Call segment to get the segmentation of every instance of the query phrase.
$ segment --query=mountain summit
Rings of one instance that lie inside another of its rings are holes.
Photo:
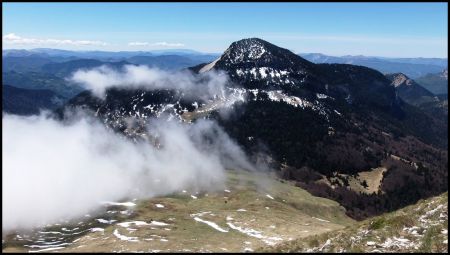
[[[414,202],[421,198],[439,193],[447,189],[447,126],[436,118],[411,105],[404,103],[389,79],[379,72],[366,67],[344,64],[314,64],[289,51],[257,38],[251,38],[234,42],[219,58],[212,62],[190,67],[194,77],[205,78],[208,72],[219,71],[227,74],[231,82],[224,84],[225,96],[214,95],[201,101],[186,97],[178,90],[160,89],[148,91],[129,88],[108,90],[103,101],[86,91],[70,101],[65,108],[81,107],[89,109],[108,126],[133,138],[147,137],[146,130],[141,123],[147,123],[149,118],[163,118],[169,114],[168,118],[189,123],[204,118],[215,120],[243,149],[257,161],[262,147],[267,154],[266,159],[281,177],[297,181],[298,185],[317,195],[338,200],[347,210],[347,214],[358,219],[398,208]],[[377,180],[372,187],[364,187],[361,183],[373,183],[371,178],[363,180],[364,176],[372,176]],[[227,108],[231,114],[221,114],[221,108]],[[131,118],[137,124],[129,125]]]
[[[258,38],[249,38],[240,40],[232,43],[224,53],[216,60],[210,63],[197,66],[191,69],[200,73],[212,70],[224,70],[238,84],[246,83],[248,88],[263,88],[267,87],[280,88],[293,86],[297,84],[306,82],[309,75],[313,73],[314,64],[302,58],[288,50],[277,46]]]
[[[389,81],[379,72],[369,68],[359,66],[331,64],[315,64],[310,62],[290,51],[258,38],[251,38],[233,42],[221,56],[213,62],[196,66],[190,69],[195,72],[202,73],[214,70],[221,70],[227,73],[234,84],[247,89],[256,89],[262,91],[278,90],[310,101],[316,99],[318,93],[341,99],[346,98],[347,102],[367,104],[372,104],[386,109],[395,107],[396,103],[395,90],[389,86]]]
[[[312,63],[300,57],[288,50],[277,46],[258,38],[251,38],[247,39],[243,39],[232,43],[226,51],[222,54],[221,60],[227,65],[248,63],[252,66],[266,66],[268,65],[272,67],[283,68],[298,68],[298,65],[307,66],[311,66]]]

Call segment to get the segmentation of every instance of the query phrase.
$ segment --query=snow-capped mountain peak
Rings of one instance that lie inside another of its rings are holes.
[[[223,53],[224,57],[229,59],[230,62],[234,64],[239,63],[253,61],[258,60],[265,55],[263,54],[270,55],[270,50],[265,46],[269,43],[257,38],[251,38],[249,39],[245,39],[232,43],[230,47]]]
[[[281,89],[284,87],[294,87],[305,83],[308,79],[314,64],[300,57],[294,53],[286,49],[277,46],[258,38],[249,38],[233,42],[221,56],[220,58],[210,63],[201,65],[191,69],[199,73],[203,73],[212,70],[220,70],[225,71],[236,84],[240,84],[251,89],[259,88],[264,89]]]
[[[249,64],[255,64],[259,66],[276,64],[280,65],[282,62],[285,67],[289,66],[291,67],[302,62],[303,65],[311,63],[301,58],[300,58],[295,54],[287,49],[281,48],[268,42],[258,38],[248,38],[233,42],[221,57],[221,60],[228,65]]]

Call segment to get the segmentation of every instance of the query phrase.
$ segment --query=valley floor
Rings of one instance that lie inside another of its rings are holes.
[[[261,252],[448,252],[448,193],[421,201],[414,205],[360,222],[356,222],[345,215],[345,210],[335,202],[327,199],[316,197],[286,181],[278,180],[268,175],[244,172],[229,171],[227,182],[220,190],[212,192],[196,192],[192,190],[184,190],[168,196],[118,203],[110,202],[101,214],[87,215],[82,219],[54,225],[29,233],[16,233],[3,237],[2,252],[43,252],[47,251],[64,252],[249,252],[254,251]]]
[[[334,201],[313,196],[307,192],[285,181],[280,181],[266,175],[244,172],[229,171],[227,181],[222,190],[211,192],[198,192],[186,190],[167,196],[116,204],[111,203],[101,215],[92,216],[88,215],[74,223],[56,224],[32,233],[15,233],[3,238],[3,252],[36,252],[45,251],[68,252],[179,252],[236,252],[253,251],[285,242],[344,228],[356,223],[345,214],[345,210]]]

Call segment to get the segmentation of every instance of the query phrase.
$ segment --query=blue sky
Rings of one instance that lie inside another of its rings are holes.
[[[3,19],[3,48],[39,48],[43,47],[78,50],[96,50],[119,51],[149,50],[175,48],[184,48],[207,52],[223,52],[232,42],[243,38],[258,37],[298,53],[315,52],[338,56],[345,55],[357,55],[399,57],[447,57],[448,49],[447,31],[448,3],[2,3]]]

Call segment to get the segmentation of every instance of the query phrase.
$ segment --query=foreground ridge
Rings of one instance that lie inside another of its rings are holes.
[[[397,211],[372,218],[345,229],[283,243],[277,246],[261,250],[261,251],[282,252],[437,252],[448,253],[448,191],[443,194],[429,199],[419,201],[417,204],[406,207]]]

